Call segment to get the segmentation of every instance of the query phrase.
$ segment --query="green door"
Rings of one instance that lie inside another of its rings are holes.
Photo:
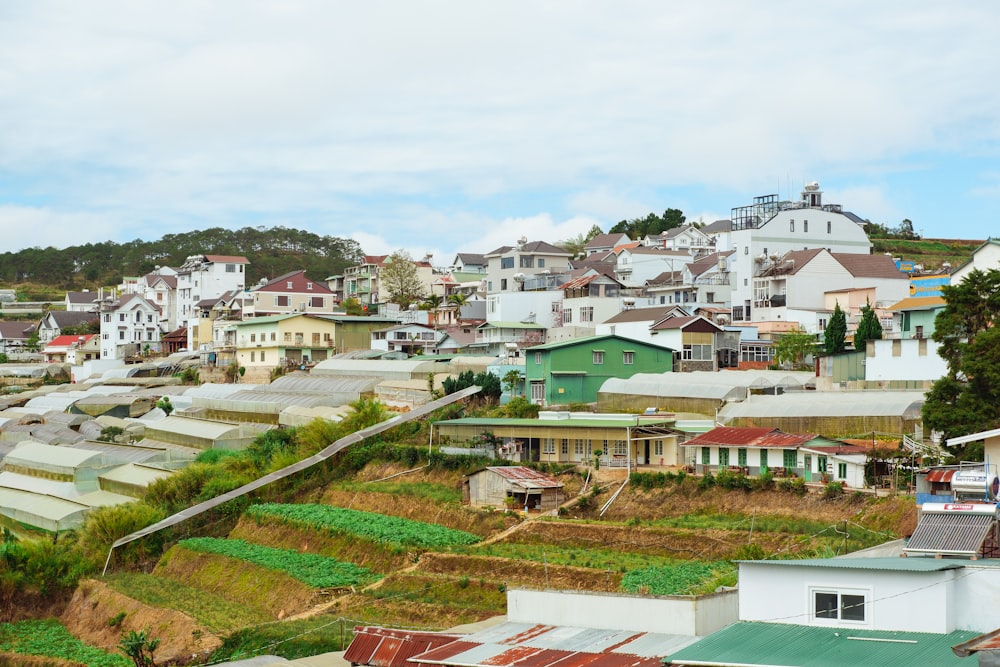
[[[809,483],[812,479],[811,462],[811,454],[804,454],[804,480]]]

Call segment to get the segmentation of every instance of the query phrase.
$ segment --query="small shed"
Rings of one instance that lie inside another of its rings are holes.
[[[513,502],[515,507],[541,511],[555,510],[563,503],[565,496],[562,483],[551,476],[524,466],[492,466],[470,474],[463,481],[463,501],[473,506],[503,506],[508,502]],[[513,497],[513,501],[506,500]]]

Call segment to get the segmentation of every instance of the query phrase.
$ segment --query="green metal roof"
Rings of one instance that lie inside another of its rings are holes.
[[[618,427],[623,428],[636,426],[635,421],[626,419],[614,420],[580,418],[560,419],[499,418],[462,418],[435,422],[438,425],[461,425],[484,426],[559,427],[567,426],[576,427]],[[674,419],[652,419],[642,418],[638,424],[642,426],[669,424],[673,423]]]
[[[665,660],[666,664],[686,665],[816,667],[841,667],[848,665],[925,667],[937,667],[961,663],[973,667],[977,661],[955,657],[950,646],[964,642],[980,633],[961,631],[944,634],[864,630],[755,622],[738,622],[670,655]]]
[[[816,567],[830,569],[853,569],[910,572],[933,572],[964,568],[969,562],[949,560],[918,556],[914,557],[833,558],[819,559],[748,561],[737,561],[743,563],[758,563],[767,565],[809,567]]]
[[[628,344],[655,350],[672,350],[672,348],[648,342],[616,335],[612,334],[604,334],[557,341],[531,347],[530,351],[555,349],[580,345],[586,345],[606,340],[619,340]]]

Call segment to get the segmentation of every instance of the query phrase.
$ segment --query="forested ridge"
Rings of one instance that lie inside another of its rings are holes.
[[[247,286],[263,277],[272,278],[294,270],[303,269],[314,279],[321,280],[359,262],[363,253],[358,243],[351,239],[319,235],[301,230],[282,227],[262,228],[245,227],[237,230],[214,228],[180,234],[168,234],[155,241],[134,240],[122,243],[107,241],[61,248],[35,247],[0,254],[0,283],[11,288],[26,283],[72,290],[119,284],[124,276],[145,275],[159,266],[179,267],[188,256],[199,254],[233,255],[246,257],[250,263],[247,272]]]

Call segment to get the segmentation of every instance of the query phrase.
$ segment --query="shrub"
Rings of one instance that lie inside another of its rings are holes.
[[[526,397],[520,396],[515,396],[505,405],[505,412],[508,417],[513,418],[537,418],[540,410],[540,406],[532,403]]]
[[[774,477],[772,472],[766,470],[757,477],[750,479],[750,485],[751,489],[760,491],[774,489]]]
[[[739,472],[728,470],[720,470],[715,479],[715,485],[721,488],[731,490],[750,490],[750,482],[746,476]]]
[[[823,489],[822,497],[825,499],[832,499],[842,497],[844,494],[844,489],[842,483],[835,481],[831,481],[826,483]]]
[[[714,487],[716,483],[716,479],[710,471],[706,471],[699,481],[698,484],[698,488],[703,490],[708,489]]]
[[[799,495],[804,495],[807,491],[804,480],[798,477],[792,478],[784,478],[778,481],[777,487],[780,491],[792,493]]]

